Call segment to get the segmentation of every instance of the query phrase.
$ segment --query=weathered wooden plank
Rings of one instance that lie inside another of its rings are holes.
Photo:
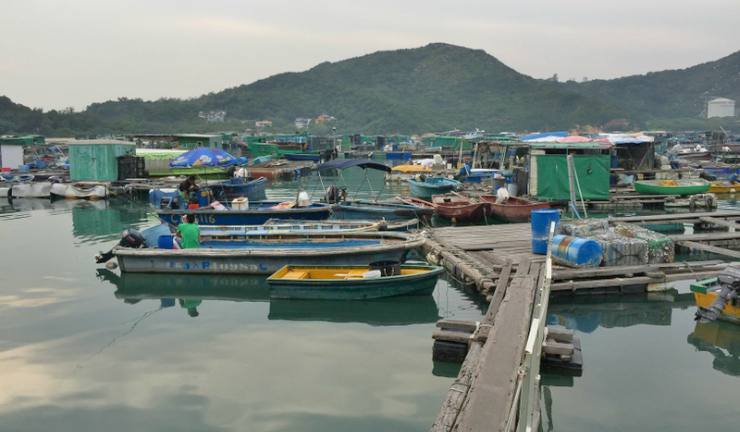
[[[478,366],[482,349],[482,344],[475,342],[470,345],[467,356],[463,362],[458,376],[449,389],[443,402],[440,410],[430,430],[433,432],[447,432],[452,431],[461,408],[466,398],[472,382],[474,374]]]
[[[473,333],[478,327],[479,323],[474,321],[465,320],[443,319],[437,321],[436,326],[441,329],[448,330],[459,331],[463,331],[469,333]]]
[[[687,234],[668,235],[668,237],[677,242],[682,241],[708,241],[729,240],[740,239],[740,232],[720,232],[716,233]]]
[[[530,275],[515,278],[511,285],[506,291],[505,299],[495,317],[493,326],[483,350],[475,379],[469,391],[467,401],[463,406],[456,422],[456,431],[502,431],[513,402],[517,376],[530,324],[534,294],[534,278]]]
[[[432,334],[432,339],[446,341],[468,344],[472,339],[474,334],[461,331],[439,330],[435,330]]]
[[[680,246],[695,250],[717,254],[738,259],[740,259],[740,251],[736,251],[706,244],[700,243],[693,241],[680,241],[676,243]]]
[[[634,222],[665,221],[698,220],[700,217],[731,218],[729,217],[740,218],[740,212],[736,211],[718,211],[716,212],[705,212],[683,213],[679,213],[655,215],[632,216],[624,217],[609,217],[608,220],[612,222]]]
[[[700,217],[699,219],[703,222],[712,224],[728,228],[729,232],[736,232],[737,229],[740,228],[740,225],[739,225],[733,221],[720,219],[713,217]]]

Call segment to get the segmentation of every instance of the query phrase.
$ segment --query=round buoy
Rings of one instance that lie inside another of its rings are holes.
[[[116,269],[119,266],[115,263],[117,262],[109,261],[106,265],[105,267],[110,270]]]

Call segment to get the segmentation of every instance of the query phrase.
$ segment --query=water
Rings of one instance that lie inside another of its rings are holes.
[[[740,372],[740,329],[734,324],[719,322],[702,324],[693,321],[695,309],[692,296],[688,292],[688,283],[676,284],[677,291],[637,296],[601,296],[574,302],[572,298],[552,301],[549,310],[549,321],[573,328],[581,339],[584,357],[584,368],[582,377],[565,377],[546,374],[543,379],[543,430],[550,431],[694,431],[699,430],[722,431],[736,430],[740,416],[737,407],[737,401]]]
[[[120,231],[129,226],[143,227],[155,221],[155,214],[145,205],[122,200],[95,203],[39,200],[17,200],[12,204],[0,200],[0,237],[3,247],[0,278],[0,431],[162,430],[195,431],[279,431],[290,430],[325,431],[423,431],[430,426],[458,367],[432,363],[432,332],[439,317],[478,319],[484,306],[470,294],[440,279],[433,296],[374,302],[324,302],[270,301],[263,277],[121,276],[99,268],[92,257],[118,240]],[[277,194],[291,189],[283,184]]]
[[[0,431],[79,431],[83,430],[206,431],[423,431],[429,428],[459,367],[431,361],[432,335],[437,318],[479,319],[485,306],[473,295],[441,279],[432,297],[373,302],[324,302],[270,301],[262,277],[124,276],[98,268],[92,257],[118,240],[120,231],[131,225],[141,227],[156,221],[154,213],[144,205],[123,200],[96,203],[18,199],[11,205],[0,199],[0,237],[4,251],[0,263]],[[740,359],[739,327],[722,323],[700,325],[692,322],[694,307],[684,284],[675,292],[645,296],[552,301],[550,320],[576,329],[582,341],[585,365],[582,377],[544,376],[543,399],[544,429],[559,431],[630,430],[735,430],[738,419],[736,404]],[[267,192],[270,198],[295,197],[296,184],[282,183]],[[403,185],[391,185],[383,197],[405,192]],[[321,194],[315,179],[305,183],[303,188]],[[369,177],[376,191],[382,184],[382,175]],[[348,180],[356,185],[364,178],[355,175]]]

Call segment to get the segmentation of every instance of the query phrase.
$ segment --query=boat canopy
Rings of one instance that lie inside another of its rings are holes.
[[[342,170],[356,166],[365,169],[373,169],[387,172],[391,172],[391,168],[386,165],[370,159],[335,159],[319,165],[317,168],[320,171],[332,169]]]

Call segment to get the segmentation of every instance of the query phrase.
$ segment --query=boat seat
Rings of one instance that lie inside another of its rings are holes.
[[[294,279],[292,280],[308,279],[309,277],[309,273],[305,271],[299,270],[290,270],[282,277],[285,279]]]

